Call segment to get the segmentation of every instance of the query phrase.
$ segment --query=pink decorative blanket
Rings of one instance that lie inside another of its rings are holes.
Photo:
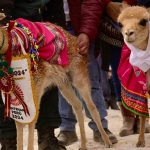
[[[125,45],[122,50],[122,53],[120,63],[118,70],[118,75],[121,82],[122,87],[121,92],[123,105],[129,110],[135,113],[136,114],[144,116],[149,116],[148,110],[148,106],[146,94],[147,90],[146,89],[146,77],[144,72],[137,67],[132,66],[129,61],[131,50]]]
[[[51,63],[53,63],[61,65],[66,65],[68,64],[67,45],[66,39],[62,29],[60,28],[59,28],[53,24],[49,23],[33,22],[20,18],[16,20],[15,21],[14,23],[10,22],[10,29],[9,29],[12,34],[12,41],[13,39],[12,48],[13,50],[19,49],[19,44],[17,40],[16,39],[16,33],[20,37],[24,44],[24,49],[25,47],[26,52],[30,52],[34,50],[32,49],[36,49],[39,57]]]

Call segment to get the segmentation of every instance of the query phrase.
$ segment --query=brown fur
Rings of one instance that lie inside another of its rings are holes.
[[[69,62],[68,66],[64,67],[55,64],[51,64],[43,60],[39,60],[38,65],[38,69],[36,74],[32,74],[34,75],[34,79],[36,90],[37,98],[40,105],[41,96],[43,95],[45,88],[46,88],[53,85],[57,86],[62,94],[66,99],[72,106],[74,110],[78,120],[80,128],[81,134],[81,148],[85,150],[86,148],[86,139],[84,125],[84,118],[82,114],[82,105],[80,101],[75,94],[74,89],[73,91],[72,85],[77,88],[81,95],[84,99],[91,114],[93,119],[97,125],[98,128],[107,147],[111,147],[111,143],[101,124],[101,119],[99,114],[92,100],[91,95],[91,90],[89,78],[88,76],[87,61],[86,57],[79,54],[79,50],[77,46],[77,39],[65,31],[63,31],[65,34],[67,38],[67,44],[69,52],[68,51],[69,58]],[[17,133],[17,150],[23,150],[23,125],[17,122],[16,121]],[[36,120],[33,121],[33,122],[29,124],[28,148],[28,150],[33,150],[34,133],[34,127]],[[5,33],[5,37],[6,43],[3,48],[2,53],[5,53],[8,48],[8,35],[6,30]],[[1,38],[0,36],[0,42],[1,40],[2,36]]]
[[[118,22],[122,24],[122,33],[125,41],[127,41],[134,45],[136,47],[140,49],[145,50],[147,46],[148,42],[149,34],[149,26],[147,21],[147,24],[144,26],[140,25],[139,22],[143,19],[145,19],[149,21],[149,13],[147,9],[143,7],[137,6],[131,6],[133,7],[128,6],[127,7],[123,9],[123,10],[119,16],[118,18]],[[145,139],[144,135],[145,131],[145,124],[146,118],[143,116],[141,116],[140,119],[140,132],[137,144],[135,145],[138,147],[144,147],[145,145]],[[147,78],[147,89],[150,90],[150,69],[149,69],[146,74]]]

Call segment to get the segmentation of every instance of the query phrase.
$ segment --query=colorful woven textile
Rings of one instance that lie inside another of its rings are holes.
[[[33,22],[20,18],[16,20],[15,21],[20,25],[18,26],[11,27],[10,32],[15,33],[13,32],[17,33],[22,40],[26,51],[27,53],[31,49],[31,45],[34,45],[34,42],[38,43],[38,47],[37,49],[39,57],[51,63],[55,63],[61,65],[67,65],[68,63],[68,57],[67,52],[68,54],[66,39],[62,29],[55,26],[54,24],[48,23]],[[16,41],[16,44],[13,44],[13,49],[17,49],[18,45]],[[34,39],[32,40],[31,41],[31,36]],[[24,29],[25,27],[26,29],[26,30]],[[15,41],[12,42],[15,43]],[[30,34],[30,38],[29,36]]]
[[[143,116],[149,116],[148,110],[148,106],[146,94],[146,77],[143,71],[136,67],[133,67],[129,62],[130,53],[131,53],[130,49],[125,45],[122,50],[122,54],[119,67],[118,70],[118,75],[120,79],[122,87],[122,100],[124,107],[136,114]]]
[[[124,43],[123,41],[123,37],[120,31],[120,29],[117,23],[112,20],[111,18],[106,15],[104,15],[103,18],[101,25],[101,31],[98,37],[99,38],[103,41],[107,42],[108,43],[117,47],[122,47]]]

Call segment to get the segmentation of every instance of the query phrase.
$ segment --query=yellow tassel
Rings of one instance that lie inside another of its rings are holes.
[[[149,99],[150,99],[150,95],[147,91],[146,93],[146,97]]]

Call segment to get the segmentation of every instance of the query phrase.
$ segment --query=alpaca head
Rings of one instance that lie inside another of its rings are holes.
[[[143,49],[147,46],[148,35],[149,31],[149,16],[150,16],[146,8],[138,6],[129,6],[125,8],[124,8],[120,14],[118,18],[119,25],[120,25],[123,36],[125,41],[129,43],[134,45],[135,47]]]

